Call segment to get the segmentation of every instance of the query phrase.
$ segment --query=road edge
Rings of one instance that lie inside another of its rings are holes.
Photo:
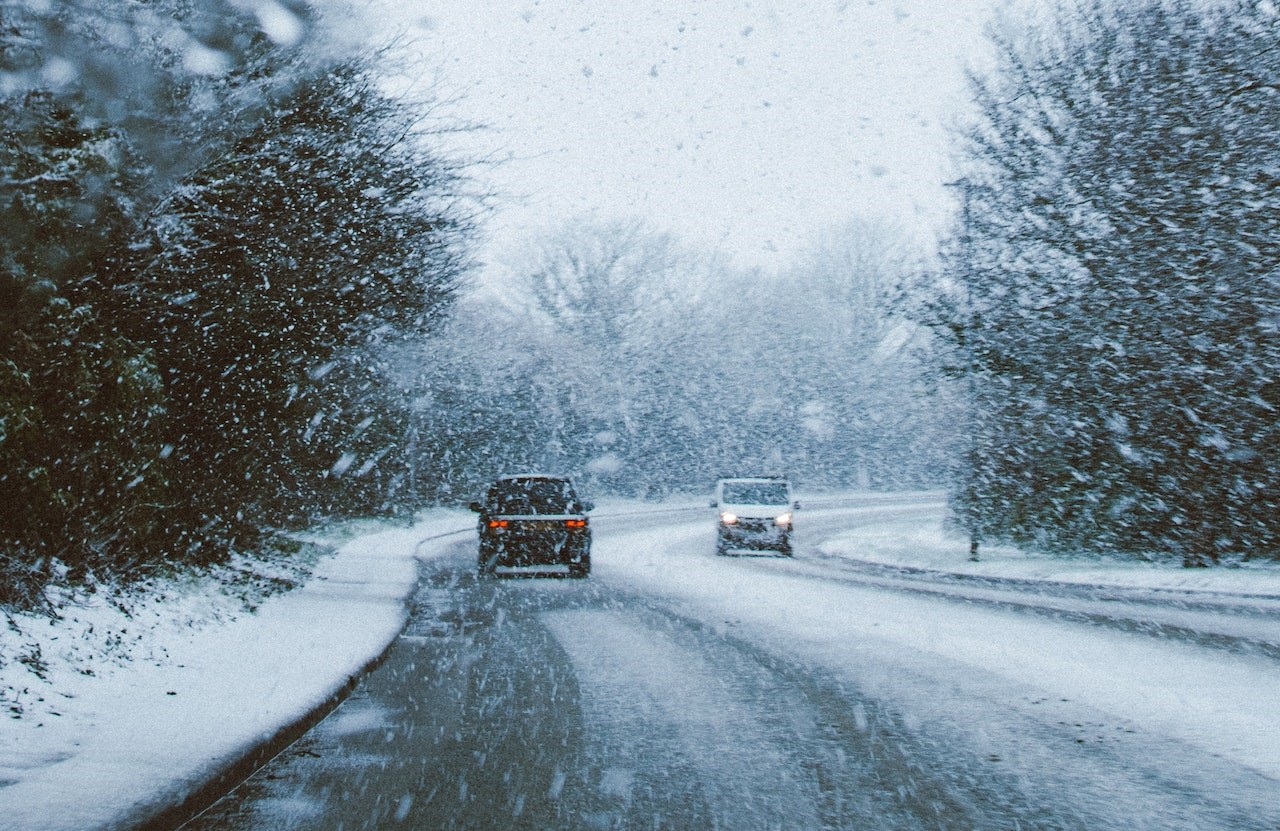
[[[347,699],[361,681],[383,663],[410,622],[410,602],[418,584],[416,579],[414,585],[401,601],[405,614],[401,626],[376,655],[372,657],[320,702],[299,718],[282,726],[238,755],[211,763],[212,774],[203,777],[192,787],[151,801],[120,823],[109,827],[134,831],[178,831],[261,769],[331,713]],[[421,562],[415,558],[416,570],[421,574]]]

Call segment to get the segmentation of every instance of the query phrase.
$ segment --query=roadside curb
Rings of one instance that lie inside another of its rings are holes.
[[[133,831],[176,831],[196,818],[215,803],[235,789],[325,718],[347,699],[360,682],[383,663],[410,622],[409,605],[418,584],[415,579],[414,587],[401,600],[405,613],[404,622],[394,636],[388,640],[379,653],[365,663],[324,699],[299,718],[281,727],[237,756],[210,765],[214,772],[192,788],[157,799],[134,812],[133,816],[109,828]],[[415,547],[415,561],[418,547],[436,536],[420,540]],[[416,561],[420,579],[421,561]]]
[[[382,663],[399,637],[398,632],[380,654],[363,666],[327,698],[299,719],[284,726],[238,757],[225,763],[209,778],[177,801],[157,810],[145,809],[139,813],[148,815],[146,819],[128,821],[121,827],[141,831],[175,831],[198,816],[245,781],[327,716],[350,695],[360,681]]]
[[[959,584],[991,583],[1011,587],[1056,587],[1064,589],[1127,592],[1147,592],[1153,594],[1179,594],[1211,599],[1272,602],[1280,600],[1280,594],[1215,587],[1163,585],[1133,585],[1121,581],[1111,582],[1100,580],[1070,580],[1055,576],[1040,577],[1024,575],[1006,575],[983,572],[955,570],[911,564],[896,563],[823,552],[826,557],[848,563],[864,571],[888,573],[907,578],[917,577],[937,579]]]

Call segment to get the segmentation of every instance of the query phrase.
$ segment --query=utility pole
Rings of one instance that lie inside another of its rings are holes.
[[[972,228],[972,181],[966,177],[945,184],[958,189],[961,197],[961,254],[963,261],[965,288],[963,343],[965,353],[967,396],[966,407],[968,442],[964,475],[964,503],[965,523],[969,536],[969,561],[978,562],[981,538],[980,521],[977,430],[978,418],[978,405],[974,335],[977,330],[972,293],[973,266],[974,262]]]

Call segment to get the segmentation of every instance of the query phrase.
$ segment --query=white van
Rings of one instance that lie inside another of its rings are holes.
[[[774,477],[722,478],[716,484],[714,501],[710,504],[717,510],[718,518],[717,554],[725,554],[733,548],[774,549],[787,556],[792,555],[793,512],[800,506],[793,500],[790,484],[786,479]]]

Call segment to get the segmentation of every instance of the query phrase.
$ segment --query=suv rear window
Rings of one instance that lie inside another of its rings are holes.
[[[580,510],[572,485],[568,480],[544,478],[517,478],[500,480],[489,489],[486,502],[490,513],[512,515],[565,514],[574,513]]]
[[[788,503],[788,489],[785,482],[724,482],[722,488],[722,502],[731,504],[783,505]]]

